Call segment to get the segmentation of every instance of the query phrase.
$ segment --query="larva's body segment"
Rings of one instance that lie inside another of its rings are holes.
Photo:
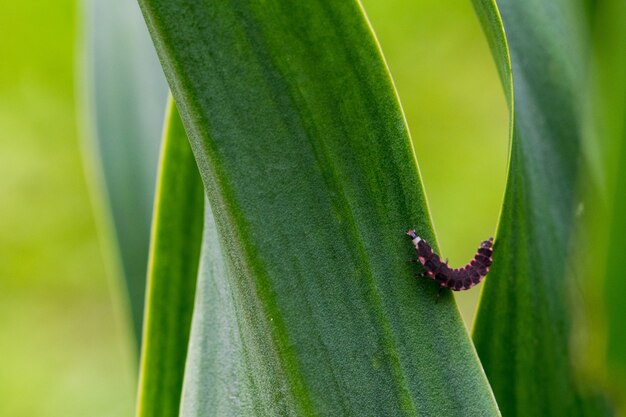
[[[468,264],[461,268],[450,268],[447,263],[442,261],[439,256],[435,253],[427,242],[419,237],[414,230],[410,230],[406,233],[411,238],[417,252],[418,260],[423,267],[426,275],[437,282],[441,286],[456,291],[467,290],[480,283],[487,274],[492,263],[493,245],[493,238],[482,242],[481,245],[472,259]]]

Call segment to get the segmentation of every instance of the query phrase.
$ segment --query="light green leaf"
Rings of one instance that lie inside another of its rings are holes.
[[[144,341],[142,349],[137,417],[178,416],[193,308],[202,237],[203,205],[204,194],[196,163],[174,102],[170,98],[166,117],[152,233],[144,329]]]
[[[512,139],[507,188],[495,245],[493,266],[485,284],[474,330],[476,347],[503,414],[507,416],[601,416],[604,412],[600,404],[586,395],[583,388],[577,384],[571,365],[572,355],[569,344],[572,330],[572,311],[569,297],[578,287],[574,273],[568,266],[568,253],[576,220],[576,212],[582,208],[578,179],[586,174],[582,163],[581,130],[584,93],[587,32],[581,3],[565,1],[531,1],[497,0],[506,34],[498,27],[496,4],[487,0],[476,0],[475,5],[491,44],[509,98],[512,115]],[[512,84],[508,82],[504,63],[508,61],[507,49],[510,53]]]
[[[114,229],[114,243],[123,274],[132,320],[133,331],[139,347],[141,337],[151,217],[157,166],[160,134],[167,94],[167,85],[138,7],[134,2],[125,0],[88,0],[87,5],[87,85],[93,114],[92,118],[95,142],[90,147],[95,156],[92,165],[96,166],[95,173],[101,180],[95,193],[104,195],[106,216]]]
[[[382,415],[481,416],[498,415],[497,407],[451,296],[447,293],[435,305],[435,284],[414,278],[418,269],[406,261],[415,255],[403,231],[414,225],[422,237],[435,242],[407,130],[389,75],[367,22],[357,2],[311,1],[296,3],[285,0],[266,2],[141,0],[141,4],[198,162],[216,225],[215,233],[206,219],[206,233],[182,407],[183,416],[234,415]]]
[[[591,99],[588,108],[590,123],[587,145],[594,160],[594,175],[601,180],[588,186],[586,204],[595,209],[585,217],[585,244],[579,245],[578,253],[583,261],[587,278],[584,282],[585,308],[577,318],[579,329],[575,340],[579,355],[580,368],[610,395],[618,416],[626,416],[626,306],[624,302],[626,259],[624,252],[626,245],[626,144],[626,27],[626,3],[620,0],[610,0],[595,3],[593,25],[594,33]]]
[[[626,319],[626,305],[623,300],[626,293],[626,258],[624,254],[626,247],[626,92],[626,3],[618,0],[599,2],[600,14],[597,23],[604,31],[597,39],[596,47],[603,49],[600,62],[607,71],[606,88],[603,92],[604,104],[601,108],[605,111],[608,148],[614,151],[610,157],[618,163],[607,165],[615,169],[608,172],[610,204],[608,216],[605,218],[610,232],[609,244],[605,259],[607,263],[604,279],[604,285],[600,284],[603,289],[603,298],[605,302],[606,328],[606,352],[603,352],[608,370],[608,384],[619,407],[620,416],[626,416]]]

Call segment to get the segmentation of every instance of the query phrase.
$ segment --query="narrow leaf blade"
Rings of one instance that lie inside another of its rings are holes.
[[[616,158],[617,164],[606,164],[616,169],[608,172],[610,201],[609,214],[606,219],[610,233],[609,246],[606,255],[607,265],[603,286],[603,296],[605,301],[606,339],[606,351],[604,352],[608,374],[608,384],[619,407],[619,415],[626,416],[626,331],[624,295],[626,294],[626,282],[624,276],[626,269],[626,259],[623,255],[626,248],[626,124],[626,47],[626,3],[616,0],[598,3],[599,15],[597,25],[601,27],[602,35],[597,38],[596,48],[601,50],[599,63],[605,65],[605,88],[602,95],[605,120],[604,132],[608,133],[604,140],[613,154],[607,157],[611,159]]]
[[[151,244],[143,343],[142,348],[137,417],[178,416],[194,300],[202,237],[203,207],[204,192],[196,164],[177,110],[171,98],[168,103],[155,205]]]
[[[594,208],[587,213],[581,234],[585,236],[585,243],[578,246],[578,252],[585,268],[584,295],[584,308],[576,318],[580,329],[575,340],[579,355],[577,364],[581,371],[591,378],[608,393],[618,416],[626,416],[626,324],[624,320],[626,309],[623,299],[626,292],[624,276],[626,261],[623,255],[626,245],[626,134],[626,29],[626,3],[618,0],[593,3],[593,57],[591,99],[587,108],[592,125],[588,135],[586,145],[594,166],[594,181],[588,186],[585,205]]]

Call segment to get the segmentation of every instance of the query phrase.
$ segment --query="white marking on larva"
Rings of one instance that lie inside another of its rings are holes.
[[[418,247],[418,243],[422,240],[419,236],[416,236],[416,238],[412,239],[412,242],[416,248]]]

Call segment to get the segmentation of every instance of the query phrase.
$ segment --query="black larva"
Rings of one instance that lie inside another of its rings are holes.
[[[425,275],[436,281],[440,287],[440,293],[442,288],[448,288],[455,291],[467,290],[480,283],[487,274],[492,263],[493,245],[493,238],[482,242],[479,248],[471,261],[463,267],[459,268],[449,268],[447,261],[443,262],[437,254],[435,254],[429,244],[418,236],[414,230],[408,230],[406,233],[412,240],[417,252],[418,257],[417,259],[424,268]]]

